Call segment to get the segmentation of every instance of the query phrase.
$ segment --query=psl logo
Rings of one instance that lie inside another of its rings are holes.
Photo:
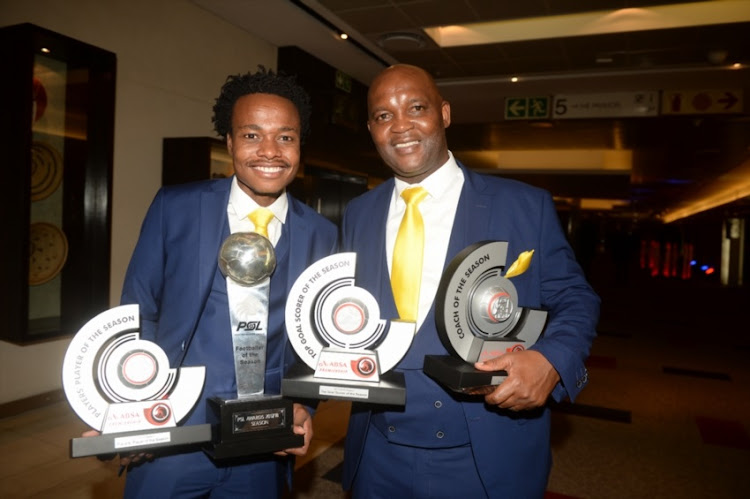
[[[261,321],[240,321],[237,327],[237,331],[261,331],[263,330],[261,326]]]

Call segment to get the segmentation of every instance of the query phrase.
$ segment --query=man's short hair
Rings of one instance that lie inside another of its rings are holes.
[[[224,138],[231,132],[233,107],[238,99],[246,95],[260,93],[276,95],[290,100],[297,109],[300,119],[300,137],[302,144],[310,131],[310,123],[311,107],[309,95],[296,81],[295,76],[274,72],[260,65],[255,73],[249,72],[245,74],[229,75],[213,108],[214,114],[213,118],[214,128],[218,135]]]

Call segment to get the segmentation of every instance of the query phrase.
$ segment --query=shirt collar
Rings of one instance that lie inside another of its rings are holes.
[[[456,175],[461,173],[453,154],[448,150],[449,156],[447,161],[420,183],[410,184],[400,179],[395,178],[395,195],[400,198],[401,193],[406,189],[410,187],[420,186],[427,190],[430,196],[434,198],[439,198],[451,185],[455,180]]]
[[[233,176],[230,192],[229,203],[233,208],[236,216],[240,220],[247,217],[247,215],[259,207],[257,203],[240,188],[237,178]],[[285,222],[288,209],[288,198],[285,190],[271,205],[267,207],[281,223]]]

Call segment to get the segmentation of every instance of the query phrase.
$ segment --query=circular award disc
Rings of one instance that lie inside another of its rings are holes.
[[[119,344],[107,357],[103,372],[107,379],[103,380],[115,394],[125,400],[139,401],[152,399],[155,395],[162,391],[169,378],[169,362],[165,353],[158,345],[149,341],[140,339]]]
[[[320,313],[318,334],[330,345],[346,349],[361,349],[370,347],[378,342],[384,331],[380,324],[380,310],[377,302],[371,294],[362,288],[354,286],[338,287],[326,296],[319,309]]]
[[[38,201],[46,198],[56,191],[61,184],[63,173],[63,164],[61,155],[53,146],[41,141],[33,141],[31,149],[31,178],[30,197],[32,201]]]
[[[501,271],[506,265],[508,243],[503,241],[482,241],[469,246],[457,254],[447,267],[441,279],[436,296],[436,321],[439,337],[448,351],[452,354],[468,362],[475,362],[485,341],[501,338],[509,333],[518,321],[519,313],[517,293],[513,284],[501,275]]]
[[[32,122],[36,122],[43,116],[46,109],[48,100],[45,88],[40,79],[34,77],[32,81]]]
[[[68,246],[67,239],[62,231],[54,225],[47,223],[34,223],[30,225],[29,238],[30,245],[29,254],[29,285],[41,285],[51,280],[59,274],[67,260]]]

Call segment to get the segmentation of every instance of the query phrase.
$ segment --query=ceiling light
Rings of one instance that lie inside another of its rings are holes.
[[[339,35],[339,37],[343,40],[347,40],[349,37],[347,33],[341,32]]]
[[[670,208],[660,215],[663,222],[668,223],[714,208],[731,203],[740,199],[750,196],[750,160],[746,160],[743,164],[720,176],[709,184],[705,185],[695,197],[677,206]]]
[[[402,50],[414,50],[423,48],[425,45],[425,39],[421,34],[409,32],[389,32],[381,35],[377,41],[378,45],[385,49],[397,51]]]
[[[703,1],[665,5],[659,5],[646,8],[630,8],[606,11],[595,11],[552,16],[523,18],[501,21],[481,22],[456,25],[427,27],[422,30],[442,47],[489,44],[545,38],[559,38],[575,36],[630,32],[744,22],[750,21],[750,0],[734,0],[732,1]]]

